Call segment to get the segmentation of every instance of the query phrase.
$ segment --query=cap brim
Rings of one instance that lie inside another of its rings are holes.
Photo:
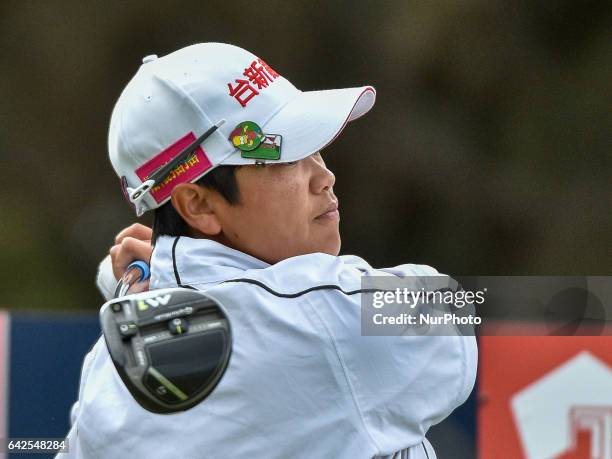
[[[281,154],[281,159],[269,162],[290,162],[304,158],[323,149],[337,137],[348,122],[356,119],[367,113],[375,104],[376,92],[374,88],[370,86],[329,90],[301,92],[284,106],[261,127],[264,134],[282,135]],[[232,165],[253,164],[255,160],[241,157],[237,149],[235,153],[230,155],[220,164]]]

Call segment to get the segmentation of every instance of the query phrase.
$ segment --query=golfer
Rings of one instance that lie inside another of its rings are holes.
[[[101,264],[98,284],[109,298],[118,278],[133,259],[151,261],[150,289],[182,286],[204,291],[223,304],[232,326],[233,350],[226,372],[211,394],[197,406],[175,414],[154,414],[140,407],[120,380],[101,337],[84,360],[78,400],[73,409],[69,453],[58,457],[97,458],[129,457],[142,458],[436,458],[435,452],[425,436],[430,426],[440,422],[468,398],[475,382],[477,353],[474,336],[362,336],[361,329],[362,278],[369,276],[415,277],[439,275],[432,267],[408,264],[378,270],[356,255],[339,255],[341,244],[339,228],[341,203],[334,192],[335,177],[325,164],[323,152],[348,123],[367,113],[376,102],[373,87],[304,92],[295,88],[274,66],[245,50],[228,44],[207,43],[190,46],[163,57],[147,56],[121,95],[112,113],[109,137],[109,158],[137,215],[154,211],[153,229],[137,224],[121,232],[111,250],[112,260]]]

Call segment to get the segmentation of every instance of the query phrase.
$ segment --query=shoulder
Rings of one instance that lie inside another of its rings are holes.
[[[300,256],[292,257],[263,269],[247,270],[244,277],[273,280],[293,285],[317,285],[323,283],[352,283],[364,276],[394,276],[401,277],[424,276],[445,276],[436,269],[428,265],[420,264],[403,264],[393,267],[375,268],[362,258],[355,255],[334,256],[322,253],[314,253]]]
[[[353,289],[359,282],[362,273],[354,265],[345,263],[342,258],[322,253],[312,253],[286,259],[263,269],[250,269],[243,272],[236,278],[227,280],[224,284],[236,284],[245,283],[256,284],[281,295],[292,295],[313,288],[319,288],[326,285],[336,286],[342,289]]]
[[[410,264],[412,263],[403,264],[392,267],[374,268],[370,264],[360,257],[353,255],[344,255],[339,257],[346,266],[351,266],[361,270],[364,274],[375,275],[393,275],[401,277],[410,276],[444,276],[438,270],[428,265],[420,264]]]
[[[445,276],[436,269],[428,265],[420,264],[403,264],[394,267],[382,268],[378,270],[381,271],[392,274],[398,276]]]

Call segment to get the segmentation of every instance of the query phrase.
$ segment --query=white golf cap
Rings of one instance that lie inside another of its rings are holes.
[[[371,109],[375,101],[375,90],[372,86],[318,91],[300,91],[261,59],[249,52],[236,46],[218,43],[203,43],[187,47],[160,58],[154,55],[144,57],[142,65],[119,97],[112,113],[109,134],[109,157],[129,201],[134,204],[138,215],[162,205],[170,199],[172,189],[179,183],[193,182],[220,165],[244,165],[265,162],[274,163],[300,160],[322,149],[336,137],[347,123],[363,115]]]

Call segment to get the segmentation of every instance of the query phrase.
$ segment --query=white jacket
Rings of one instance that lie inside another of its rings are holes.
[[[78,403],[73,410],[73,425],[69,433],[71,453],[57,458],[230,458],[368,458],[379,457],[432,459],[436,456],[425,437],[429,427],[443,420],[469,396],[475,381],[478,353],[474,337],[442,336],[361,336],[360,293],[349,293],[360,289],[360,276],[383,275],[425,276],[438,274],[429,266],[405,265],[379,271],[357,256],[333,256],[317,253],[290,258],[273,265],[209,240],[162,237],[157,244],[151,261],[151,289],[188,285],[204,291],[224,306],[232,326],[233,352],[226,372],[208,399],[188,411],[169,415],[153,414],[140,407],[127,390],[114,368],[103,339],[99,339],[83,364]]]

